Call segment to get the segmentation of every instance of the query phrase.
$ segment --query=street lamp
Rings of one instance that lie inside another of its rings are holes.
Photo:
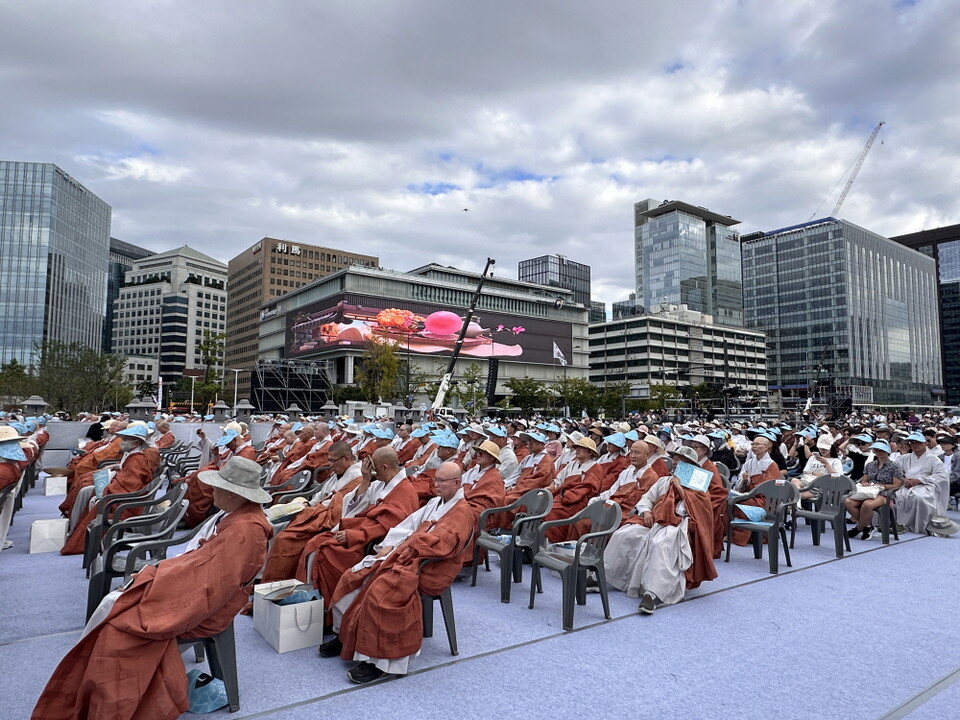
[[[190,409],[191,415],[194,411],[194,397],[196,377],[195,375],[191,375],[191,388],[190,405]]]
[[[244,371],[241,369],[231,369],[225,368],[225,370],[228,370],[234,373],[233,403],[233,416],[236,417],[237,409],[238,378],[239,373]]]

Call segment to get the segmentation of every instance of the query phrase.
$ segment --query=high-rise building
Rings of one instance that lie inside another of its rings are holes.
[[[936,270],[934,260],[844,220],[826,218],[769,232],[753,233],[742,238],[745,322],[748,327],[764,331],[767,337],[768,370],[773,389],[781,396],[785,407],[813,404],[841,411],[854,407],[876,405],[927,406],[943,398]]]
[[[146,258],[154,254],[152,251],[121,241],[115,238],[110,238],[109,266],[107,276],[107,299],[102,346],[104,352],[113,352],[113,304],[119,295],[120,288],[123,284],[125,273],[132,268],[134,261]]]
[[[645,307],[668,304],[685,305],[691,310],[711,315],[719,325],[743,326],[743,314],[739,236],[731,228],[738,220],[680,201],[665,201],[661,203],[648,199],[634,204],[635,232],[636,304]]]
[[[159,375],[165,384],[176,382],[186,371],[204,369],[203,353],[200,348],[205,332],[215,335],[225,332],[226,302],[226,264],[186,246],[134,261],[131,269],[127,272],[114,305],[114,322],[113,345],[115,353],[132,356],[159,358]],[[223,367],[216,363],[213,368],[219,372]]]
[[[623,301],[617,301],[612,304],[612,320],[616,320],[635,316],[642,315],[644,311],[643,306],[638,303],[636,293],[630,293],[627,300]]]
[[[520,261],[518,265],[518,279],[522,282],[533,283],[547,286],[567,289],[573,291],[573,301],[582,304],[590,313],[591,309],[591,268],[587,265],[569,260],[564,255],[546,255]]]
[[[245,372],[227,374],[228,392],[233,392],[233,382],[240,398],[251,398],[250,371],[255,367],[258,350],[258,330],[261,319],[261,305],[317,279],[351,266],[375,268],[380,264],[377,257],[317,246],[265,237],[229,261],[228,266],[228,291],[225,356],[227,368]]]
[[[35,348],[45,341],[81,344],[100,351],[105,313],[111,214],[110,206],[58,167],[49,163],[0,161],[0,325],[0,362],[15,359],[24,365],[37,362]]]
[[[599,323],[607,321],[606,312],[606,303],[599,301],[590,301],[588,322],[593,323]]]
[[[914,249],[934,259],[937,264],[940,321],[941,325],[943,377],[946,402],[950,405],[960,405],[960,224],[893,237],[893,241]]]

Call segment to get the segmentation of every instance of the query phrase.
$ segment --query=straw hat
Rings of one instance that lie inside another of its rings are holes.
[[[573,444],[578,447],[583,447],[587,449],[592,453],[594,457],[599,457],[600,454],[594,441],[594,440],[588,437],[583,437]]]
[[[494,442],[487,440],[481,443],[478,447],[479,450],[487,453],[493,457],[496,463],[500,463],[500,449]]]
[[[252,460],[237,456],[232,456],[219,471],[201,471],[198,476],[201,481],[208,485],[221,488],[255,503],[265,504],[272,500],[272,496],[260,486],[261,466]]]

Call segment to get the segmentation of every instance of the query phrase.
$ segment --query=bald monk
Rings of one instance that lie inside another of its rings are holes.
[[[768,480],[778,480],[782,479],[779,467],[769,454],[774,442],[769,438],[758,434],[751,443],[751,454],[745,462],[739,476],[738,484],[734,489],[739,493],[748,493],[762,483]],[[732,534],[733,543],[743,547],[750,541],[751,533],[748,531],[735,529]],[[765,503],[765,496],[757,495],[738,504],[753,505],[763,507]],[[734,515],[738,517],[745,517],[740,510],[734,509]]]
[[[308,541],[321,533],[329,530],[337,525],[343,517],[351,517],[366,509],[367,504],[363,502],[363,492],[356,498],[354,492],[363,480],[361,473],[360,463],[356,462],[350,446],[343,441],[332,443],[327,454],[332,475],[311,499],[310,505],[296,514],[286,527],[278,533],[271,545],[261,581],[266,583],[295,577],[299,560]]]
[[[295,475],[305,470],[313,471],[329,465],[328,456],[329,449],[333,442],[328,425],[322,422],[317,424],[314,430],[314,442],[306,454],[278,469],[274,472],[270,480],[270,486],[277,488],[282,487],[291,481]],[[326,470],[317,477],[317,482],[324,482],[329,477],[330,471]]]
[[[193,528],[200,524],[209,516],[213,501],[212,487],[199,479],[199,471],[186,478],[187,486],[186,499],[190,502],[184,520],[186,527]],[[253,448],[249,437],[242,435],[240,429],[230,428],[215,442],[215,447],[220,451],[214,468],[209,466],[206,471],[222,468],[230,457],[241,457],[251,460],[256,460],[256,452]]]
[[[396,451],[388,446],[378,449],[361,464],[362,481],[354,491],[356,497],[364,498],[368,508],[354,516],[344,518],[333,528],[316,536],[307,543],[299,560],[296,577],[303,582],[310,582],[322,593],[326,608],[331,608],[333,593],[342,574],[364,557],[367,543],[384,537],[390,529],[419,506],[415,489],[399,467]],[[307,558],[316,551],[311,577],[307,578]]]
[[[427,462],[416,473],[411,475],[408,469],[408,476],[417,493],[419,502],[421,506],[434,497],[434,488],[433,481],[437,470],[444,462],[453,461],[457,454],[457,447],[450,438],[440,438],[436,440],[437,448],[430,456]]]
[[[195,549],[139,571],[127,589],[109,594],[94,615],[76,646],[63,658],[40,697],[32,715],[33,720],[174,720],[188,709],[186,673],[176,639],[206,637],[228,628],[251,589],[252,581],[263,562],[271,528],[259,504],[269,500],[269,495],[259,487],[260,465],[235,456],[220,471],[204,471],[202,481],[212,485],[215,505],[223,511],[203,532]]]
[[[389,531],[375,554],[367,556],[343,574],[333,594],[333,628],[337,636],[320,646],[320,656],[360,661],[359,665],[347,673],[348,679],[357,685],[371,682],[387,674],[407,674],[410,660],[419,652],[423,635],[420,594],[439,595],[451,584],[461,566],[461,551],[473,532],[474,514],[464,496],[461,484],[461,467],[448,461],[440,467],[435,476],[436,496],[422,508],[410,514]],[[425,559],[438,559],[429,563],[419,570],[420,562]]]

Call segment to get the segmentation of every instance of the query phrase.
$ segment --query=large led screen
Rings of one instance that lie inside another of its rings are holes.
[[[392,341],[404,352],[427,354],[452,353],[465,313],[461,308],[447,308],[430,304],[351,295],[339,301],[335,297],[304,308],[288,315],[287,342],[287,357],[298,357],[346,347],[362,347],[371,340]],[[571,356],[572,341],[570,324],[556,321],[514,317],[478,310],[471,319],[461,351],[461,357],[513,359],[524,362],[551,364],[565,363]]]

